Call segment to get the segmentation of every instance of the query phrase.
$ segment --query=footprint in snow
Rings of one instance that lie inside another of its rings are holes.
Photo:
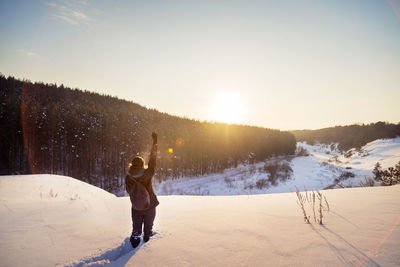
[[[128,236],[121,244],[121,245],[113,249],[107,250],[103,254],[90,258],[82,260],[81,262],[66,266],[77,267],[85,267],[114,266],[124,266],[127,261],[143,246],[148,245],[142,240],[138,247],[134,248],[133,249]],[[156,231],[154,236],[150,239],[149,243],[151,243],[152,239],[156,239],[160,237]]]

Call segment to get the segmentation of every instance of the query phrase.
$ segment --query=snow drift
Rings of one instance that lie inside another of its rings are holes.
[[[161,196],[154,228],[157,235],[147,243],[133,250],[128,241],[131,229],[129,197],[118,198],[100,189],[68,177],[49,175],[32,175],[28,176],[0,176],[0,266],[188,266],[219,266],[223,265],[238,266],[279,266],[283,265],[298,266],[341,266],[345,265],[380,266],[398,266],[400,262],[398,250],[400,242],[400,205],[400,186],[324,190],[332,211],[324,215],[324,226],[303,223],[301,212],[296,203],[296,195],[292,193],[257,195],[227,196]]]
[[[106,250],[111,246],[117,247],[129,233],[130,229],[129,221],[130,217],[129,203],[101,189],[69,177],[52,175],[23,175],[19,176],[6,176],[0,177],[0,223],[1,227],[0,234],[0,247],[1,259],[0,266],[52,266],[56,264],[63,265],[74,259],[80,259]]]

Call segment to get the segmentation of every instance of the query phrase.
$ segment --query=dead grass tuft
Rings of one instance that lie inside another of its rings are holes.
[[[305,208],[305,202],[308,202],[310,208],[313,214],[314,222],[319,224],[322,225],[324,216],[323,213],[325,212],[329,212],[330,210],[330,206],[326,197],[319,191],[314,191],[310,192],[310,193],[305,190],[304,195],[303,194],[299,192],[298,188],[296,186],[297,203],[301,209],[303,214],[304,221],[309,224],[310,222],[310,216],[307,215],[307,212]],[[318,203],[318,207],[316,206]]]

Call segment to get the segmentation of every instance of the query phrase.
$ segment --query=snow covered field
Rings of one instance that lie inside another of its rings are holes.
[[[358,151],[352,148],[350,157],[346,157],[338,151],[335,145],[325,145],[321,144],[311,145],[304,143],[298,143],[296,147],[302,147],[306,149],[310,155],[306,157],[284,158],[276,158],[252,165],[241,165],[236,168],[229,169],[220,174],[214,174],[201,177],[186,177],[173,180],[164,181],[156,185],[158,195],[248,195],[257,194],[291,192],[296,192],[296,187],[302,190],[319,190],[335,184],[335,179],[338,179],[342,173],[351,172],[355,176],[350,178],[339,181],[342,186],[347,187],[356,187],[360,186],[360,182],[364,182],[366,178],[373,178],[372,170],[378,161],[384,168],[395,166],[400,160],[400,137],[392,139],[380,139],[367,144]],[[262,188],[256,188],[257,181],[264,179],[268,179],[269,175],[264,169],[264,164],[270,164],[277,161],[280,162],[288,162],[293,171],[290,179],[278,182],[278,184]]]
[[[100,189],[68,177],[48,175],[0,176],[0,266],[209,266],[361,266],[400,266],[400,254],[398,250],[400,243],[400,186],[338,189],[323,191],[329,201],[331,212],[325,214],[323,226],[304,223],[294,193],[230,196],[161,196],[154,230],[158,233],[149,243],[141,245],[133,251],[128,240],[131,229],[129,197],[118,198]]]
[[[255,186],[260,179],[268,179],[264,163],[238,167],[219,174],[198,178],[169,181],[158,185],[158,193],[170,196],[161,196],[154,228],[157,233],[150,242],[133,250],[129,242],[131,230],[130,201],[128,197],[118,197],[98,188],[69,177],[53,175],[0,176],[0,266],[219,266],[223,265],[238,266],[400,266],[400,254],[398,250],[400,243],[400,185],[388,187],[365,187],[323,190],[331,209],[329,213],[324,213],[324,225],[304,223],[301,211],[296,203],[295,188],[311,190],[321,189],[332,184],[341,173],[351,171],[355,176],[339,182],[345,186],[359,186],[359,182],[366,176],[372,177],[372,170],[376,162],[380,162],[383,168],[395,165],[400,159],[400,138],[373,141],[357,151],[353,149],[346,157],[337,151],[334,146],[299,144],[312,155],[304,157],[270,159],[266,165],[276,162],[289,164],[293,171],[291,178],[261,189]]]

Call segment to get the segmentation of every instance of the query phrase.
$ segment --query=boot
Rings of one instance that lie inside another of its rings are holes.
[[[148,242],[151,236],[154,236],[156,233],[152,231],[149,235],[144,235],[143,240],[145,241],[143,242]]]
[[[137,236],[131,235],[130,240],[130,242],[133,248],[136,248],[140,243],[140,236]]]

